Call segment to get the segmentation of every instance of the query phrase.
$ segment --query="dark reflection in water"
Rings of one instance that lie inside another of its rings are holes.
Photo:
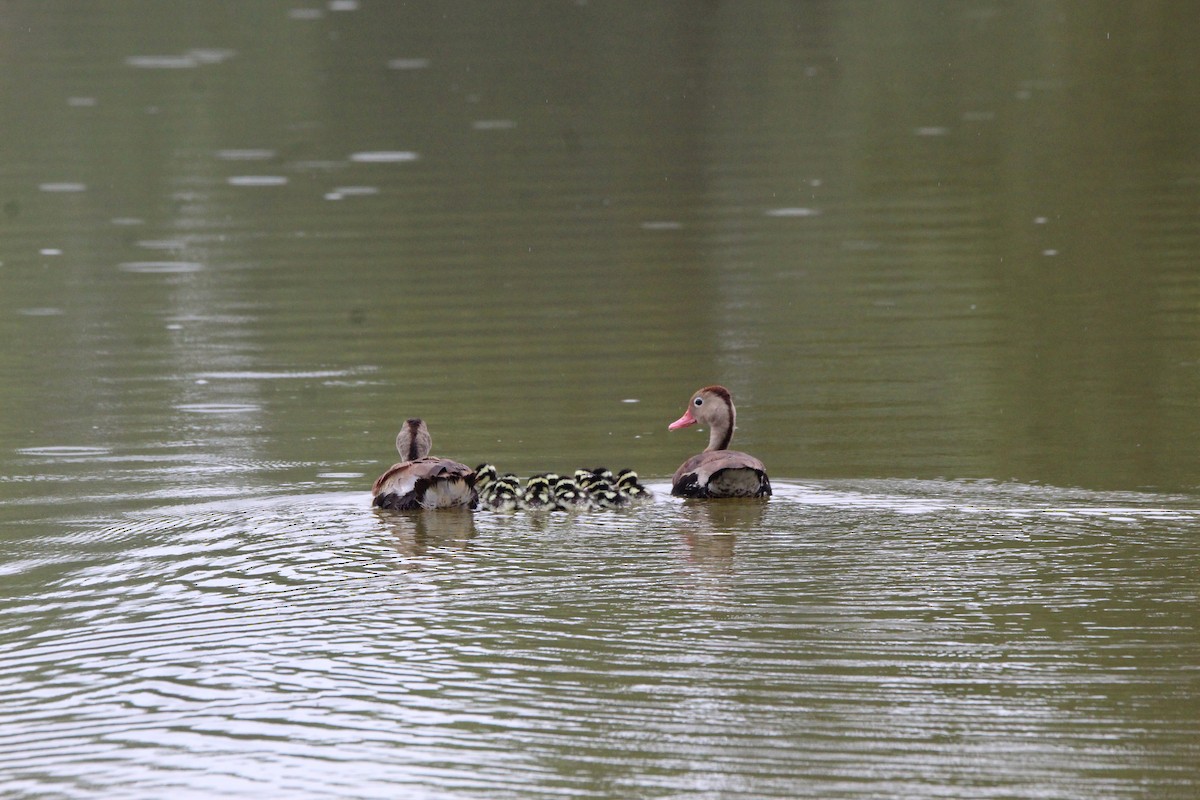
[[[419,556],[427,554],[431,548],[439,550],[448,548],[465,549],[475,534],[474,516],[469,510],[420,511],[407,513],[376,511],[383,528],[395,538],[396,547],[402,555]]]
[[[695,566],[702,574],[733,576],[735,570],[735,549],[739,536],[760,532],[768,502],[759,500],[730,499],[718,501],[686,501],[678,506],[678,514],[674,521],[686,545],[688,563]],[[659,488],[664,494],[670,490],[668,485]]]

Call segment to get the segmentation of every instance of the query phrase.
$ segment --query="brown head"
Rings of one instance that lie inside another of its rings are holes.
[[[669,425],[669,431],[698,423],[709,426],[710,436],[707,451],[722,450],[729,449],[735,425],[736,413],[730,392],[724,387],[719,385],[712,385],[703,388],[694,393],[683,416]]]
[[[427,427],[423,420],[419,418],[411,418],[406,420],[396,439],[396,447],[403,461],[414,461],[428,456],[431,451],[432,439]]]

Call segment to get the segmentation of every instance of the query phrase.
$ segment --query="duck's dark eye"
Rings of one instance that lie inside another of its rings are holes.
[[[700,397],[696,397],[693,402],[694,402],[694,405],[698,407],[703,405],[704,400]]]

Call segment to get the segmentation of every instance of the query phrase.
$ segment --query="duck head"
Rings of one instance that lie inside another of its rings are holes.
[[[730,392],[724,387],[719,385],[713,385],[702,388],[693,394],[683,416],[668,426],[669,431],[697,424],[708,425],[710,432],[710,440],[706,451],[723,450],[728,449],[735,425],[736,413]]]
[[[427,457],[431,451],[432,440],[428,428],[421,418],[408,418],[396,437],[396,447],[403,461],[415,461]]]

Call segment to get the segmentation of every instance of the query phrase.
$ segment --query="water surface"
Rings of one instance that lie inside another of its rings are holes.
[[[121,1],[90,6],[7,3],[0,17],[0,324],[0,615],[0,770],[6,791],[28,796],[670,797],[1194,798],[1200,781],[1200,582],[1200,227],[1198,20],[1189,4],[794,3],[204,3]],[[652,483],[659,502],[634,511],[582,515],[381,515],[369,510],[369,482],[392,461],[396,426],[414,414],[429,421],[438,453],[520,472],[631,465]],[[736,444],[766,461],[778,494],[768,503],[687,504],[669,499],[665,478],[706,440],[696,429],[666,432],[694,388],[715,381],[731,387],[740,407]]]

